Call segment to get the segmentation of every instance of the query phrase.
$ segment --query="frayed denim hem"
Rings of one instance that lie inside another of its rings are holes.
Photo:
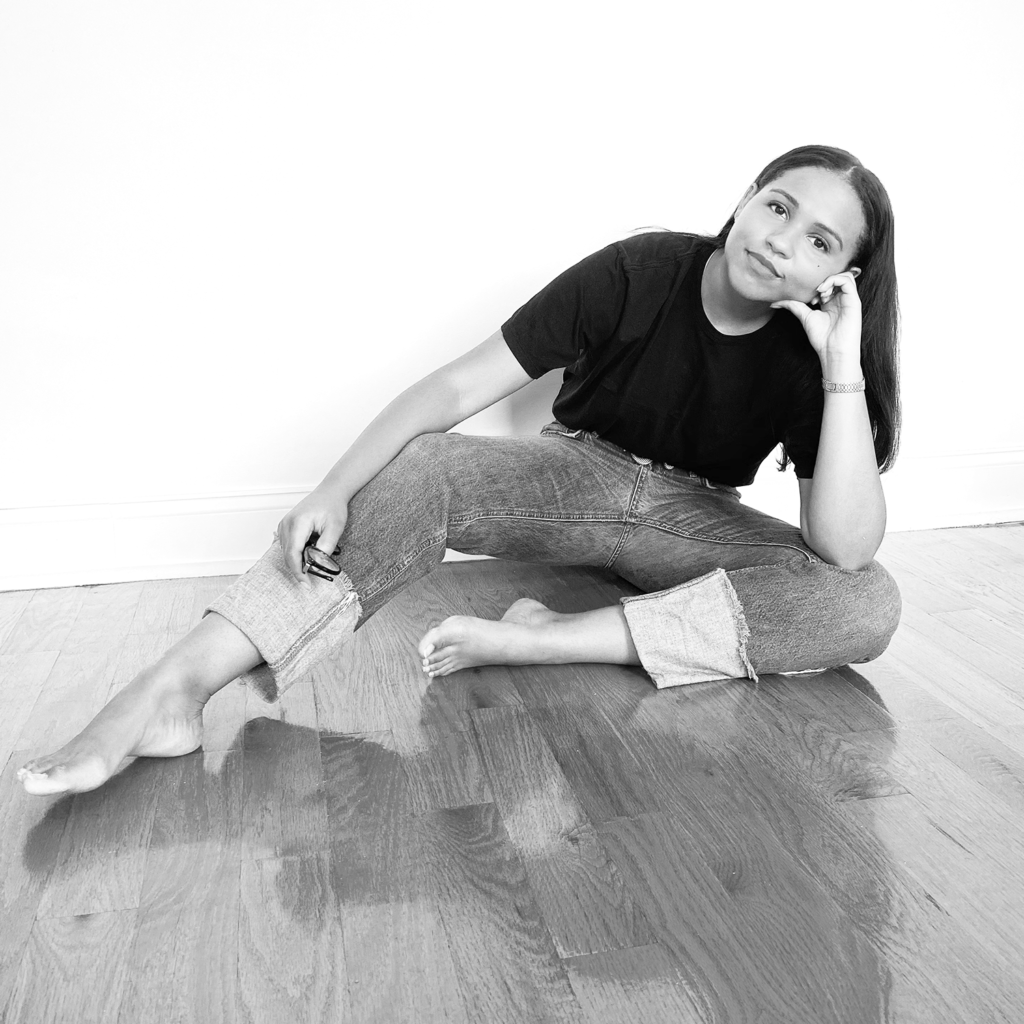
[[[758,677],[747,655],[747,643],[750,633],[741,603],[724,569],[717,570],[667,590],[621,599],[632,639],[644,668],[658,687],[662,688],[720,679],[747,677],[757,683]]]
[[[331,582],[311,577],[312,588],[308,590],[287,569],[280,545],[275,541],[271,548],[204,611],[204,617],[211,611],[221,615],[247,636],[264,659],[263,663],[238,678],[266,701],[275,702],[295,682],[347,640],[353,633],[362,611],[359,599],[350,580],[344,573]]]

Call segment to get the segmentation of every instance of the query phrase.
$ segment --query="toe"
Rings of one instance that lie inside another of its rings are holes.
[[[31,795],[50,795],[67,792],[70,787],[59,768],[54,768],[47,772],[31,771],[27,768],[21,768],[18,773],[18,777],[27,793]]]
[[[427,632],[423,637],[417,646],[417,650],[421,658],[426,659],[435,649],[438,629],[434,628]]]
[[[443,662],[449,660],[453,654],[453,648],[449,647],[446,647],[433,651],[429,657],[425,658],[423,662],[425,670],[429,671],[433,671]]]

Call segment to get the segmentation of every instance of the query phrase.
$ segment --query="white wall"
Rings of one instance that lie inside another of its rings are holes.
[[[1024,353],[1016,306],[1022,142],[1019,6],[1007,0],[922,6],[871,0],[854,5],[618,3],[517,0],[516,4],[217,0],[163,2],[8,0],[0,8],[0,588],[239,571],[263,551],[281,514],[317,481],[376,410],[415,378],[491,333],[525,299],[571,262],[643,224],[716,231],[758,168],[792,145],[818,140],[851,149],[886,182],[896,208],[904,323],[905,435],[902,462],[886,479],[892,526],[906,528],[1024,518],[1024,422],[1019,412]],[[545,419],[546,381],[470,424],[481,431],[531,430]],[[768,469],[747,499],[792,515],[796,484]],[[308,372],[335,389],[332,399],[310,397],[304,383]]]

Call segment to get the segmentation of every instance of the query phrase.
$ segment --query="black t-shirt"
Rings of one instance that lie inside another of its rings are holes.
[[[743,336],[723,335],[708,322],[700,296],[703,268],[715,246],[703,237],[673,232],[653,232],[615,242],[562,273],[501,326],[505,341],[525,370],[535,378],[554,368],[564,367],[563,383],[552,412],[568,428],[589,430],[635,454],[691,470],[716,482],[737,486],[751,483],[760,464],[781,441],[800,478],[813,476],[823,405],[819,361],[797,319],[787,312],[778,310],[766,326]]]

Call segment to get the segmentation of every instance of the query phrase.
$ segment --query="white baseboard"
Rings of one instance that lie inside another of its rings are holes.
[[[307,492],[284,490],[265,493],[105,504],[51,506],[0,510],[0,591],[153,579],[235,574],[248,568],[268,547],[279,520]],[[889,529],[893,531],[1024,521],[1024,450],[1018,450],[903,457],[884,479],[889,515]],[[753,505],[792,522],[796,488],[792,475],[765,472],[744,496]]]

